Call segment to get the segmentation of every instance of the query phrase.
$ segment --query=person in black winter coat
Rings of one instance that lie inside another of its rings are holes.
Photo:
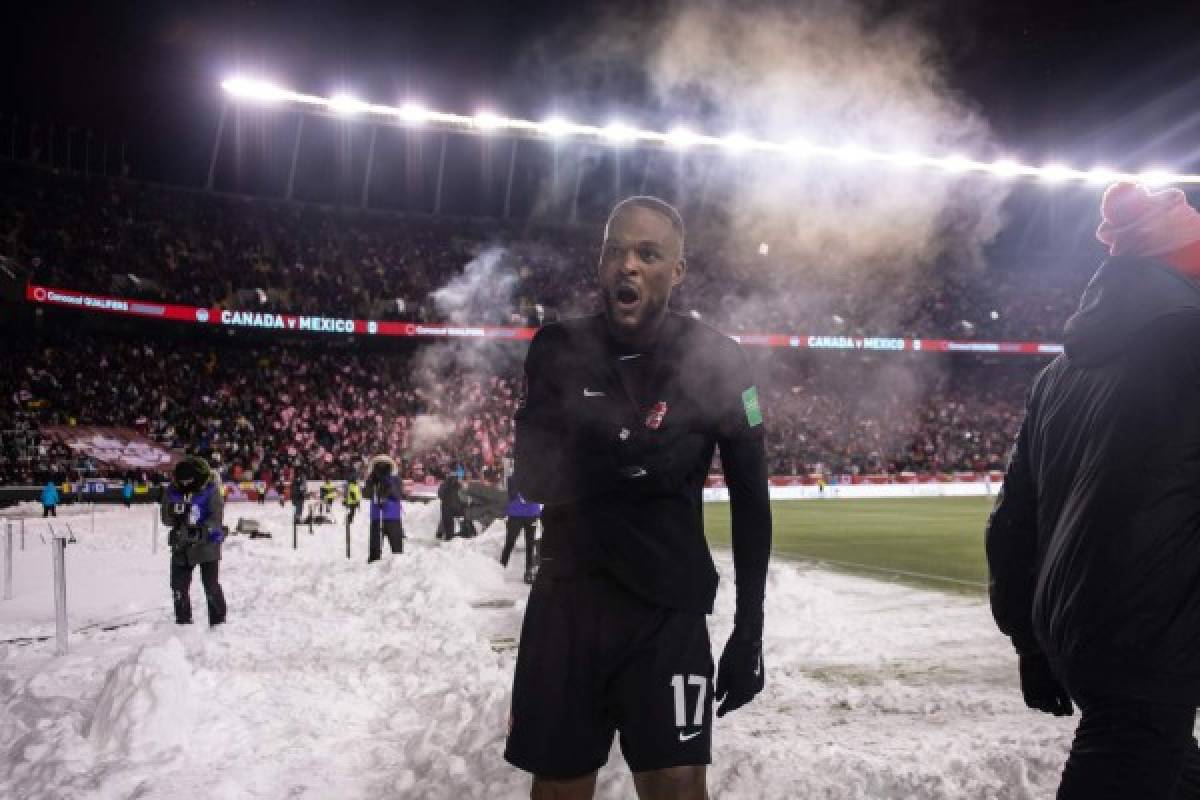
[[[500,559],[502,566],[506,567],[519,536],[524,532],[525,556],[525,567],[524,580],[526,584],[533,584],[535,575],[536,555],[536,526],[542,510],[541,504],[527,501],[511,481],[508,487],[508,502],[506,508],[506,536]]]
[[[168,541],[171,551],[170,581],[177,624],[192,624],[190,586],[194,567],[199,566],[207,603],[208,621],[213,626],[222,624],[226,617],[226,602],[219,580],[219,565],[225,532],[223,524],[224,499],[220,480],[204,459],[192,455],[180,461],[175,467],[172,481],[165,490],[161,508],[161,520],[169,529]]]
[[[451,540],[456,534],[456,520],[463,517],[465,513],[465,506],[461,497],[462,485],[454,472],[450,470],[440,485],[437,493],[441,508],[441,520],[438,535],[439,539]]]
[[[1200,796],[1200,754],[1192,735],[1200,692],[1200,229],[1200,218],[1177,190],[1155,193],[1120,183],[1106,192],[1099,236],[1113,256],[1096,272],[1066,330],[1066,349],[1035,380],[1002,489],[986,531],[991,606],[998,625],[1015,645],[1024,700],[1032,709],[1069,716],[1077,703],[1083,713],[1058,793],[1060,800],[1116,798],[1146,800]]]
[[[302,522],[304,507],[307,495],[307,478],[302,472],[297,471],[294,476],[290,488],[290,494],[292,503],[294,507],[294,521],[298,523]]]

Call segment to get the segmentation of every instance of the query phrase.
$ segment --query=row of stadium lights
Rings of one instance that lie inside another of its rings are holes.
[[[291,91],[260,80],[238,77],[223,81],[222,88],[235,99],[269,104],[290,103],[315,107],[346,116],[364,113],[384,116],[413,126],[428,122],[446,124],[486,133],[504,130],[556,138],[571,136],[596,139],[617,145],[645,142],[676,148],[704,147],[719,148],[733,155],[755,152],[780,154],[796,159],[822,157],[848,165],[880,164],[897,168],[928,168],[955,174],[973,173],[1007,179],[1032,178],[1051,184],[1079,182],[1102,187],[1116,181],[1131,181],[1150,186],[1200,183],[1200,175],[1175,174],[1161,168],[1132,173],[1101,167],[1083,170],[1060,164],[1033,166],[1007,159],[985,162],[958,155],[939,157],[913,152],[886,152],[851,144],[833,147],[799,139],[784,143],[767,141],[736,133],[721,137],[695,133],[683,127],[664,132],[637,129],[616,121],[604,127],[574,123],[557,116],[540,122],[506,117],[487,111],[468,116],[430,110],[410,102],[397,107],[367,103],[348,94],[336,94],[328,98]]]

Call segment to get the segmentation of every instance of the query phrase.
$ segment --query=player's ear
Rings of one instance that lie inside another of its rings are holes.
[[[672,274],[672,287],[678,287],[683,281],[687,271],[687,266],[685,258],[681,255],[675,264]]]

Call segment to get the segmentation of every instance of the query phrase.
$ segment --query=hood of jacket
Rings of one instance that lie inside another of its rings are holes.
[[[1146,258],[1114,257],[1105,261],[1093,276],[1081,299],[1078,310],[1070,317],[1065,326],[1065,348],[1068,358],[1084,366],[1100,365],[1118,356],[1137,333],[1156,320],[1179,313],[1200,313],[1200,284],[1158,260]]]

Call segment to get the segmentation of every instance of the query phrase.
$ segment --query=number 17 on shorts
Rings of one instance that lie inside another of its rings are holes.
[[[664,621],[652,626],[655,636],[637,649],[638,656],[627,661],[617,684],[621,687],[619,705],[621,715],[618,721],[622,750],[631,769],[635,771],[711,763],[711,738],[713,710],[713,664],[704,615],[670,611]]]
[[[675,725],[678,730],[678,738],[680,742],[686,742],[700,735],[705,728],[706,704],[709,682],[707,677],[700,675],[689,675],[675,674],[670,681],[673,694],[675,719]],[[694,710],[689,714],[689,708]]]

